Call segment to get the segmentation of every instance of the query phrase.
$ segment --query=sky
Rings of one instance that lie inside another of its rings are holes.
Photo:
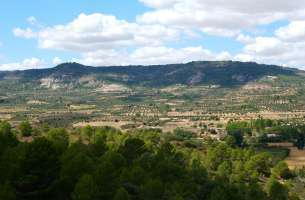
[[[180,63],[203,60],[227,60],[264,63],[305,69],[305,0],[171,0],[21,0],[2,0],[0,8],[0,70],[18,70],[53,67],[64,62],[77,62],[92,66],[132,65],[146,65]]]

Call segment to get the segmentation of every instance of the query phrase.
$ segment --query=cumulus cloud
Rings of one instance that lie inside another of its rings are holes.
[[[26,58],[28,59],[24,59],[22,62],[10,63],[4,64],[0,64],[0,70],[9,70],[7,71],[18,70],[35,69],[44,68],[46,66],[46,62],[45,61],[38,58]]]
[[[151,8],[150,10],[137,17],[135,23],[119,19],[114,16],[100,13],[88,14],[81,14],[69,23],[51,26],[37,26],[37,19],[30,16],[27,20],[31,26],[27,28],[15,28],[13,32],[15,36],[30,39],[36,39],[39,47],[43,49],[52,49],[68,51],[79,53],[80,58],[75,60],[87,65],[102,66],[108,65],[151,64],[164,64],[186,62],[196,60],[223,60],[256,61],[264,63],[294,66],[298,67],[305,65],[305,59],[302,53],[305,46],[305,0],[296,0],[292,1],[284,0],[273,1],[259,0],[150,0],[137,0]],[[220,37],[228,37],[243,45],[242,49],[234,55],[227,51],[215,53],[198,44],[190,47],[183,41],[184,47],[178,48],[169,47],[172,42],[177,43],[181,40],[196,40],[204,34]],[[268,37],[259,32],[253,32],[262,25],[267,25],[280,20],[288,21],[288,25],[281,27],[272,34],[268,33]],[[52,60],[54,65],[61,63],[61,59],[56,57]]]
[[[166,25],[174,26],[182,28],[195,28],[200,29],[204,32],[214,35],[233,36],[237,35],[243,30],[252,28],[258,25],[267,24],[280,20],[293,19],[302,19],[305,15],[305,0],[296,0],[292,1],[286,0],[271,1],[261,0],[210,0],[163,0],[161,4],[159,0],[139,0],[149,6],[156,9],[152,11],[147,12],[142,15],[138,16],[137,20],[139,23],[152,24],[156,23]]]
[[[150,7],[155,8],[165,8],[171,6],[179,0],[138,0],[141,2]]]
[[[53,63],[54,65],[58,65],[62,63],[63,63],[62,59],[58,57],[57,57],[53,58],[52,64]]]
[[[287,26],[281,28],[276,31],[276,36],[283,40],[294,42],[305,41],[305,20],[301,21],[293,21]]]
[[[187,62],[195,60],[204,60],[227,59],[231,56],[228,52],[223,52],[216,54],[200,46],[180,48],[172,48],[164,46],[166,42],[177,40],[180,36],[180,32],[175,28],[169,28],[165,26],[157,24],[149,25],[142,25],[135,23],[131,23],[124,20],[120,20],[113,16],[96,13],[89,15],[81,14],[73,21],[65,25],[58,25],[51,27],[45,27],[36,31],[29,28],[24,29],[16,28],[13,33],[19,37],[23,37],[28,39],[33,38],[37,39],[40,48],[64,50],[81,53],[81,59],[75,60],[84,64],[97,66],[114,65],[121,65],[142,64],[146,65],[153,64],[166,64],[183,62]],[[63,61],[57,57],[52,60],[54,65],[58,64]],[[193,31],[189,31],[186,35],[190,35]],[[193,33],[191,37],[195,37]]]
[[[174,48],[166,47],[165,42],[174,41],[179,38],[181,33],[175,28],[169,28],[165,26],[157,24],[149,25],[142,25],[135,23],[131,23],[124,20],[120,20],[113,16],[96,13],[89,15],[81,14],[73,21],[65,25],[58,25],[51,27],[45,27],[37,31],[28,28],[24,29],[16,28],[14,32],[16,36],[27,38],[36,38],[40,48],[64,50],[81,53],[81,59],[74,60],[84,64],[97,66],[142,64],[140,65],[161,64],[166,64],[183,62],[187,62],[195,60],[205,60],[228,59],[232,56],[227,52],[222,52],[218,54],[212,52],[200,46],[180,48]],[[56,57],[52,60],[54,65],[61,63],[61,59]],[[186,35],[190,35],[193,31],[189,31]],[[191,37],[195,37],[193,33]]]
[[[253,37],[242,35],[238,36],[236,39],[245,45],[242,52],[234,56],[234,60],[249,61],[255,61],[263,63],[272,64],[276,64],[285,66],[296,67],[303,69],[305,69],[305,58],[303,54],[305,47],[305,21],[298,20],[296,21],[292,21],[287,25],[279,28],[274,32],[273,36],[265,37],[257,36],[259,37]]]
[[[251,55],[243,53],[242,53],[235,55],[233,59],[234,60],[243,62],[247,62],[254,61],[254,59]]]
[[[183,63],[200,60],[227,60],[231,59],[231,55],[227,52],[222,52],[218,54],[212,52],[200,46],[181,48],[179,49],[162,46],[158,46],[154,47],[144,47],[136,49],[130,52],[124,51],[117,51],[113,50],[89,52],[83,55],[83,59],[78,61],[82,63],[88,65],[100,66],[123,65],[149,65],[162,64]]]
[[[34,32],[33,31],[33,30],[29,28],[23,29],[19,28],[15,28],[13,31],[14,35],[19,37],[23,37],[27,39],[34,38],[38,35]]]
[[[242,53],[239,54],[234,57],[234,60],[247,61],[256,61],[262,63],[270,64],[274,64],[293,67],[297,67],[305,69],[305,59],[303,55],[303,50],[305,47],[305,41],[292,42],[283,40],[281,38],[273,36],[275,37],[260,37],[252,38],[245,46]]]
[[[249,44],[254,42],[254,40],[251,36],[242,34],[239,34],[236,39],[237,41],[242,43],[245,44]]]
[[[274,56],[281,55],[283,51],[285,51],[286,50],[285,45],[283,42],[276,38],[272,37],[258,37],[252,42],[254,43],[250,43],[244,47],[246,52],[250,52],[256,55],[261,56],[268,56],[272,55]]]
[[[81,14],[73,21],[65,25],[59,25],[51,27],[46,27],[36,32],[35,32],[29,28],[25,29],[15,28],[14,33],[16,36],[28,38],[37,38],[40,48],[49,49],[54,49],[83,52],[87,52],[95,50],[129,47],[142,46],[156,46],[161,45],[164,40],[173,40],[178,38],[178,31],[159,25],[145,25],[141,26],[135,23],[131,23],[124,20],[118,20],[115,16],[96,13],[91,15]]]

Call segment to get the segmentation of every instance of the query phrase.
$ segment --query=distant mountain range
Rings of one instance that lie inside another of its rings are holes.
[[[4,71],[0,72],[0,83],[10,84],[23,83],[30,83],[51,88],[64,87],[89,86],[95,87],[102,83],[112,83],[130,86],[159,87],[164,87],[177,84],[188,85],[218,85],[222,87],[233,87],[243,85],[258,80],[263,77],[268,76],[299,76],[303,77],[304,72],[296,69],[280,67],[273,65],[266,65],[249,62],[217,61],[201,61],[199,62],[192,62],[185,64],[159,65],[149,66],[123,66],[101,67],[94,67],[86,66],[76,63],[67,63],[61,64],[53,68],[43,69],[36,69],[21,71]]]

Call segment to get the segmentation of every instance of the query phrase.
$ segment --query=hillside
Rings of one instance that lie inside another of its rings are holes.
[[[224,87],[229,87],[243,85],[249,82],[255,81],[267,76],[277,76],[281,75],[290,76],[298,76],[298,70],[270,65],[262,65],[255,63],[247,63],[226,61],[228,62],[193,62],[185,64],[160,65],[156,66],[124,66],[102,67],[93,67],[81,65],[77,63],[65,63],[49,69],[39,69],[22,71],[4,72],[0,72],[0,80],[3,82],[8,81],[11,83],[38,83],[49,81],[49,86],[55,84],[64,86],[66,84],[76,86],[89,85],[94,83],[97,84],[101,82],[116,83],[131,86],[161,87],[179,84],[186,85],[218,85]]]
[[[82,126],[86,122],[90,122],[94,125],[108,125],[126,129],[142,126],[147,127],[159,127],[166,131],[171,131],[177,127],[185,127],[198,130],[202,128],[202,124],[209,123],[215,124],[215,120],[225,122],[231,119],[249,119],[261,116],[276,119],[292,119],[301,121],[305,119],[305,79],[304,72],[294,69],[253,63],[231,62],[193,62],[185,64],[180,64],[153,66],[129,66],[95,67],[86,66],[75,63],[65,63],[52,68],[21,71],[6,71],[0,72],[0,120],[11,120],[17,123],[21,120],[28,119],[41,123],[45,122],[57,126]]]
[[[253,63],[227,62],[194,62],[186,64],[159,66],[92,67],[72,63],[62,64],[54,68],[48,69],[6,72],[0,72],[0,170],[0,199],[37,200],[72,199],[76,196],[86,196],[78,199],[203,199],[209,200],[222,199],[234,200],[253,199],[300,199],[296,196],[304,197],[304,170],[289,170],[304,165],[305,117],[305,78],[302,71]],[[290,143],[291,147],[272,147],[273,141],[275,145]],[[276,135],[272,139],[267,135]]]

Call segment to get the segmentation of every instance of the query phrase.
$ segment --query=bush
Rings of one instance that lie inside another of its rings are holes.
[[[21,122],[19,126],[19,130],[22,136],[24,137],[28,137],[32,135],[32,128],[31,124],[27,121],[22,121],[24,122]]]

